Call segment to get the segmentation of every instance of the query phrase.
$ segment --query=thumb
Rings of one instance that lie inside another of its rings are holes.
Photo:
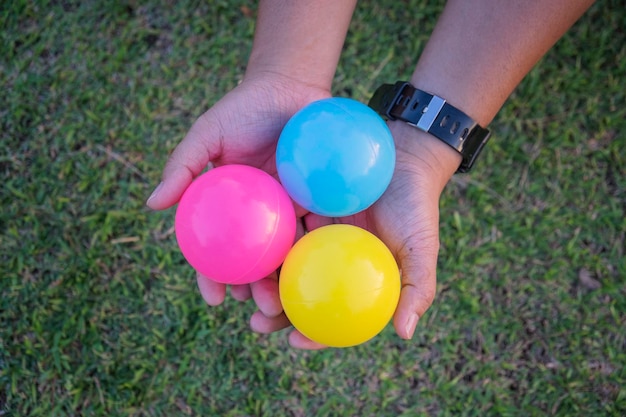
[[[402,287],[400,297],[393,320],[396,331],[402,339],[412,339],[417,323],[431,305],[436,295],[436,279],[437,259],[439,248],[438,228],[434,228],[429,234],[419,233],[406,241],[399,256],[399,261],[401,272],[401,279]],[[438,219],[432,219],[429,224],[438,225]]]
[[[197,176],[205,169],[211,160],[215,160],[219,155],[221,147],[221,137],[217,124],[210,123],[206,113],[196,121],[185,137],[174,150],[166,163],[163,173],[161,182],[154,190],[146,202],[147,206],[155,210],[165,209],[177,203],[184,191],[193,180]]]

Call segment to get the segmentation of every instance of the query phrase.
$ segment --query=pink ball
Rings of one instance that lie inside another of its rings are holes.
[[[243,165],[228,165],[212,169],[197,178],[184,192],[176,211],[175,228],[178,244],[184,256],[191,266],[205,276],[215,281],[228,284],[246,284],[266,277],[281,265],[294,242],[296,227],[296,219],[293,205],[288,195],[277,180],[262,170]]]

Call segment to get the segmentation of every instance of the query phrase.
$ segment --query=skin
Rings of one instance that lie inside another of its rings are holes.
[[[185,137],[172,153],[163,171],[162,181],[147,201],[147,205],[158,211],[175,205],[190,182],[210,163],[215,166],[237,163],[258,167],[277,177],[274,155],[279,134],[287,120],[299,109],[313,101],[330,96],[331,85],[356,1],[327,0],[309,1],[266,0],[260,2],[253,48],[243,82],[197,119]],[[449,0],[409,80],[414,86],[442,97],[486,127],[493,119],[510,94],[528,72],[594,1],[586,0],[529,0],[504,2],[497,0]],[[387,191],[369,210],[346,218],[323,218],[296,207],[299,220],[299,237],[305,232],[330,223],[349,223],[365,228],[380,237],[394,254],[402,272],[402,292],[393,320],[397,334],[404,339],[412,338],[419,319],[432,304],[436,291],[436,270],[439,247],[439,199],[442,191],[460,164],[460,154],[440,141],[402,122],[389,122],[397,150],[396,172]],[[253,298],[258,308],[251,318],[250,325],[255,332],[268,333],[290,326],[279,302],[277,277],[276,273],[251,285],[231,287],[231,296],[242,301]],[[226,287],[198,274],[198,287],[208,305],[219,305],[225,299]],[[291,346],[314,350],[323,347],[294,330],[288,335]],[[246,108],[246,118],[238,117],[241,108]]]

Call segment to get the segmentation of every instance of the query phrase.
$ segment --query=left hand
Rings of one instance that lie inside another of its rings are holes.
[[[367,210],[352,216],[340,218],[330,218],[308,213],[303,216],[300,233],[333,223],[353,224],[368,230],[378,236],[389,248],[398,262],[401,271],[402,287],[399,303],[394,314],[394,326],[398,335],[404,339],[410,339],[420,318],[432,304],[436,291],[436,271],[439,246],[439,196],[460,162],[460,156],[445,144],[405,124],[391,123],[391,129],[396,142],[397,156],[395,173],[388,188],[380,199]],[[279,306],[277,277],[272,277],[271,281],[263,280],[251,288],[259,309],[251,318],[251,328],[257,332],[268,333],[287,327],[290,323],[282,312],[275,314],[278,310],[273,310],[271,315],[264,314],[265,309],[260,306]],[[305,349],[318,349],[324,347],[310,340],[294,329],[288,338],[292,346]]]

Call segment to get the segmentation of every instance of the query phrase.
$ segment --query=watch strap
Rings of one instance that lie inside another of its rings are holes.
[[[465,113],[448,103],[440,97],[415,88],[408,82],[399,81],[394,84],[384,84],[377,89],[369,102],[369,106],[389,120],[401,120],[413,126],[438,138],[459,152],[462,156],[462,162],[457,172],[466,172],[470,170],[483,147],[490,137],[490,131],[482,127]]]

